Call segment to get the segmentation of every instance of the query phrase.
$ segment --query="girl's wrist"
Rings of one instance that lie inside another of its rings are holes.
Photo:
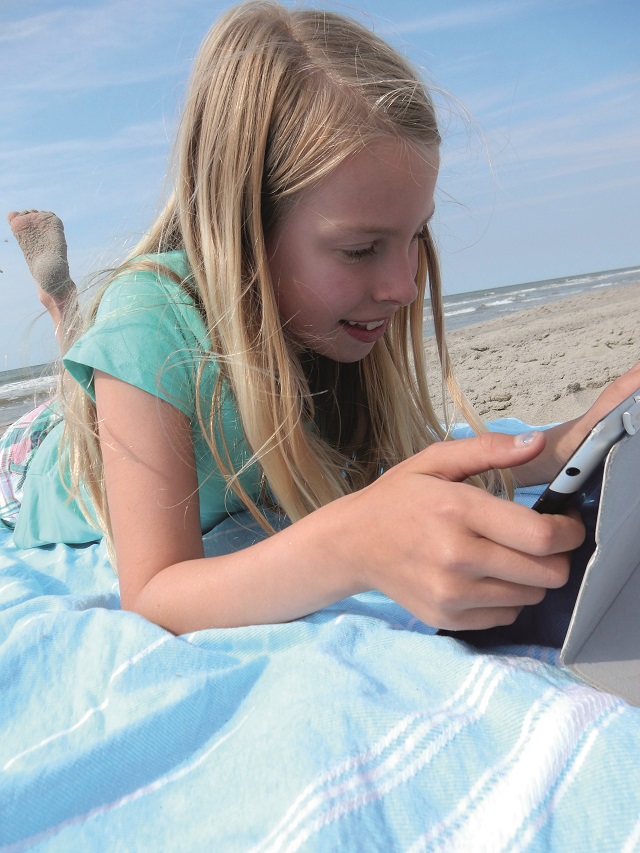
[[[579,445],[591,427],[587,413],[580,417],[561,424],[546,431],[547,439],[546,453],[542,453],[541,464],[541,482],[547,483],[555,476]]]
[[[352,506],[354,495],[348,495],[321,508],[309,516],[308,521],[313,524],[315,529],[311,536],[314,550],[321,555],[322,569],[326,574],[330,585],[338,594],[337,600],[367,591],[371,588],[365,571],[364,556],[358,542],[361,537],[361,527],[354,515]]]

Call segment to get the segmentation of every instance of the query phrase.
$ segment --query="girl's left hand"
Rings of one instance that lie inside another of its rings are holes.
[[[592,406],[580,417],[545,431],[547,442],[544,451],[530,463],[512,470],[518,485],[530,485],[548,483],[580,444],[593,427],[609,412],[640,388],[640,362],[637,362],[631,369],[605,387]]]

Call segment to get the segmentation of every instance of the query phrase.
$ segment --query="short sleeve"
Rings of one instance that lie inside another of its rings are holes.
[[[172,278],[171,272],[181,279],[189,275],[181,252],[156,257],[157,270],[141,270],[125,273],[113,281],[102,296],[94,324],[70,349],[64,359],[65,367],[94,400],[93,370],[100,370],[164,400],[175,406],[190,418],[194,418],[198,367],[204,354],[208,351],[208,340],[204,324],[188,291]]]
[[[201,526],[206,532],[228,515],[244,507],[241,501],[229,488],[227,475],[221,471],[211,448],[211,437],[202,430],[212,420],[210,407],[219,388],[220,370],[218,361],[212,353],[205,324],[188,290],[180,283],[188,281],[189,271],[183,252],[176,251],[137,259],[148,261],[150,269],[132,270],[116,278],[107,288],[102,296],[94,323],[69,350],[64,359],[65,367],[95,401],[94,370],[100,370],[147,392],[173,405],[190,418],[199,486]],[[252,454],[247,444],[234,397],[226,388],[226,382],[222,387],[220,418],[215,419],[215,443],[228,449],[230,468],[239,472],[242,488],[255,500],[260,496],[261,472],[257,463],[249,464]],[[44,489],[33,476],[33,492]],[[199,400],[203,411],[197,410]]]

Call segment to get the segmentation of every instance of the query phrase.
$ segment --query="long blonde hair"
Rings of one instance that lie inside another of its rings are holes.
[[[361,362],[351,366],[302,352],[280,323],[264,239],[304,192],[371,141],[392,137],[420,150],[441,142],[432,100],[418,74],[402,56],[366,28],[338,14],[312,10],[289,10],[275,2],[248,2],[228,11],[208,33],[195,60],[177,144],[177,177],[170,201],[131,257],[184,248],[192,275],[192,294],[207,324],[212,354],[221,368],[210,417],[203,426],[217,463],[243,504],[270,530],[258,504],[243,489],[217,428],[223,393],[232,392],[252,456],[248,464],[259,463],[270,498],[293,520],[375,479],[379,473],[447,435],[448,426],[437,418],[427,387],[423,337],[423,307],[427,282],[444,385],[457,410],[478,429],[482,429],[454,380],[445,343],[439,266],[433,241],[428,231],[420,244],[417,300],[395,314],[384,336]],[[110,532],[93,404],[79,391],[70,402],[70,462],[75,493],[84,482],[105,534]],[[199,411],[210,410],[199,400]]]

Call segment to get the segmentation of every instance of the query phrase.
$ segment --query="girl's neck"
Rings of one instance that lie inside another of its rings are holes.
[[[301,356],[301,365],[308,382],[314,414],[314,421],[324,439],[335,448],[349,456],[354,453],[360,455],[369,433],[370,420],[368,416],[368,407],[359,363],[341,363],[308,351]]]

